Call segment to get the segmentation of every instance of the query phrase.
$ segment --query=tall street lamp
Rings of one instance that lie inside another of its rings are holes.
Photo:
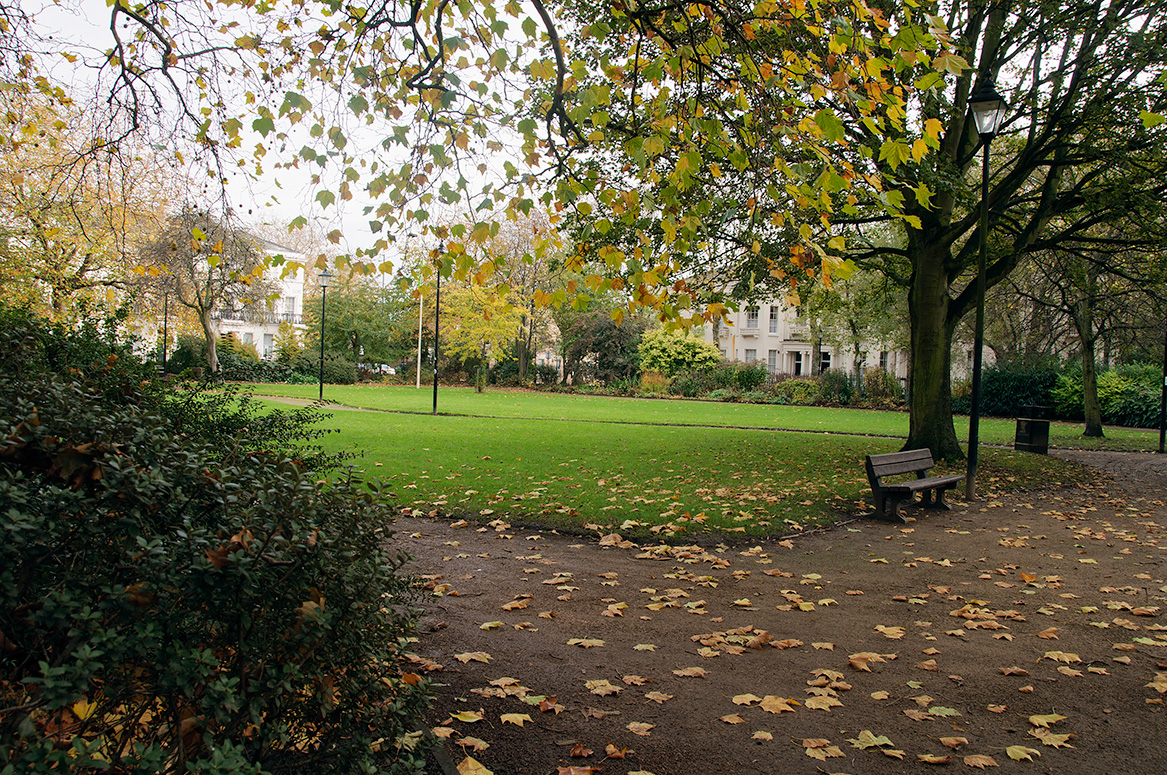
[[[438,393],[438,362],[440,350],[439,346],[440,342],[439,334],[440,318],[441,259],[444,249],[444,242],[439,244],[436,269],[435,328],[434,354],[433,369],[433,403],[432,414],[436,416]]]
[[[966,485],[966,500],[975,500],[975,489],[979,440],[979,406],[984,324],[984,309],[986,285],[986,265],[988,218],[988,188],[990,143],[1001,127],[1007,108],[1006,102],[996,91],[992,79],[986,76],[979,90],[968,100],[983,149],[979,255],[977,281],[977,305],[975,325],[973,363]]]
[[[323,401],[324,367],[324,334],[326,294],[327,288],[333,276],[334,275],[326,269],[319,274],[318,279],[322,292],[321,323],[320,336],[321,340],[320,351],[319,374],[319,399]]]

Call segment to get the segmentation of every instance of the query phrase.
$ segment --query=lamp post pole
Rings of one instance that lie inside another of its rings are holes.
[[[164,292],[164,318],[163,331],[162,354],[162,373],[166,374],[167,358],[168,332],[168,300],[169,292]]]
[[[417,354],[416,377],[416,389],[420,389],[421,385],[421,367],[422,339],[424,315],[424,296],[419,294],[419,318],[418,335]]]
[[[444,243],[440,243],[438,250],[438,259],[436,267],[436,289],[435,312],[435,330],[433,376],[433,403],[432,414],[436,416],[437,410],[438,388],[438,364],[440,349],[440,340],[439,336],[440,326],[440,298],[441,276],[441,256],[444,252]]]
[[[1007,106],[1004,100],[996,91],[991,78],[986,77],[979,90],[969,101],[983,149],[979,253],[976,286],[977,304],[974,333],[973,370],[971,390],[968,449],[965,498],[970,501],[975,500],[979,442],[980,390],[982,363],[987,254],[989,157],[991,141],[1000,127]]]
[[[319,400],[323,401],[324,367],[324,338],[327,288],[333,275],[326,269],[320,273],[318,278],[322,292],[321,322],[320,337],[321,338],[319,368]]]

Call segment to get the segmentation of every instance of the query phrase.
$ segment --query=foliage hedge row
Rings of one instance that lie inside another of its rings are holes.
[[[131,771],[259,774],[296,768],[345,773],[420,773],[424,765],[414,726],[426,701],[427,681],[408,671],[404,653],[415,622],[416,583],[401,570],[406,557],[388,549],[390,516],[375,494],[344,474],[315,444],[310,411],[262,418],[252,404],[233,395],[155,393],[144,368],[110,339],[55,330],[4,309],[0,329],[0,698],[0,773]]]
[[[223,336],[217,344],[216,353],[220,369],[220,377],[227,381],[250,382],[274,382],[298,384],[316,383],[319,379],[321,363],[319,353],[313,354],[302,350],[284,360],[266,360],[258,358],[253,345],[244,345],[232,336]],[[205,368],[207,363],[207,346],[202,337],[180,336],[175,352],[167,359],[167,371],[176,374],[188,373],[192,368]],[[354,384],[358,378],[357,365],[343,355],[326,351],[324,358],[324,382],[331,384]]]
[[[1083,396],[1081,370],[1060,371],[1051,367],[992,366],[982,371],[981,392],[981,413],[988,416],[1017,417],[1023,406],[1034,405],[1052,407],[1054,418],[1074,422],[1083,421]],[[1137,364],[1121,366],[1098,373],[1098,394],[1104,425],[1151,428],[1158,427],[1161,397],[1161,368],[1155,365]],[[953,407],[956,412],[966,413],[970,412],[970,389],[967,382],[954,384]]]

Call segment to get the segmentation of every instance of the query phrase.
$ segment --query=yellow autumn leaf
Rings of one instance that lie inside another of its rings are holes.
[[[501,723],[508,723],[523,727],[525,722],[531,721],[530,715],[523,713],[507,713],[500,716]]]
[[[472,757],[469,756],[460,763],[457,768],[458,775],[494,775],[493,772]]]
[[[463,711],[456,714],[450,714],[452,718],[467,723],[474,723],[483,720],[484,716],[483,712],[479,711]]]
[[[1023,745],[1013,745],[1006,748],[1006,753],[1010,759],[1017,761],[1033,761],[1033,755],[1041,756],[1040,751]]]

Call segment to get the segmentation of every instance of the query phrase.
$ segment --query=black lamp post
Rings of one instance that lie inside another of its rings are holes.
[[[435,331],[433,373],[433,403],[432,414],[436,416],[438,392],[438,362],[440,349],[439,345],[440,307],[441,265],[441,257],[444,252],[444,243],[439,243],[438,255],[436,267],[436,289],[435,312]]]
[[[975,324],[973,362],[966,485],[966,499],[974,501],[979,441],[979,406],[984,324],[984,310],[986,283],[986,263],[988,220],[988,191],[990,143],[1001,127],[1007,108],[1006,102],[996,91],[992,79],[986,76],[979,90],[968,100],[983,149],[979,255],[977,279],[977,306]]]
[[[320,339],[321,337],[320,356],[319,381],[319,399],[323,401],[324,367],[324,331],[326,295],[327,288],[333,276],[326,268],[318,275],[318,281],[322,290],[321,324]]]
[[[168,341],[168,302],[169,292],[164,292],[164,312],[163,331],[162,354],[162,373],[166,374]]]

